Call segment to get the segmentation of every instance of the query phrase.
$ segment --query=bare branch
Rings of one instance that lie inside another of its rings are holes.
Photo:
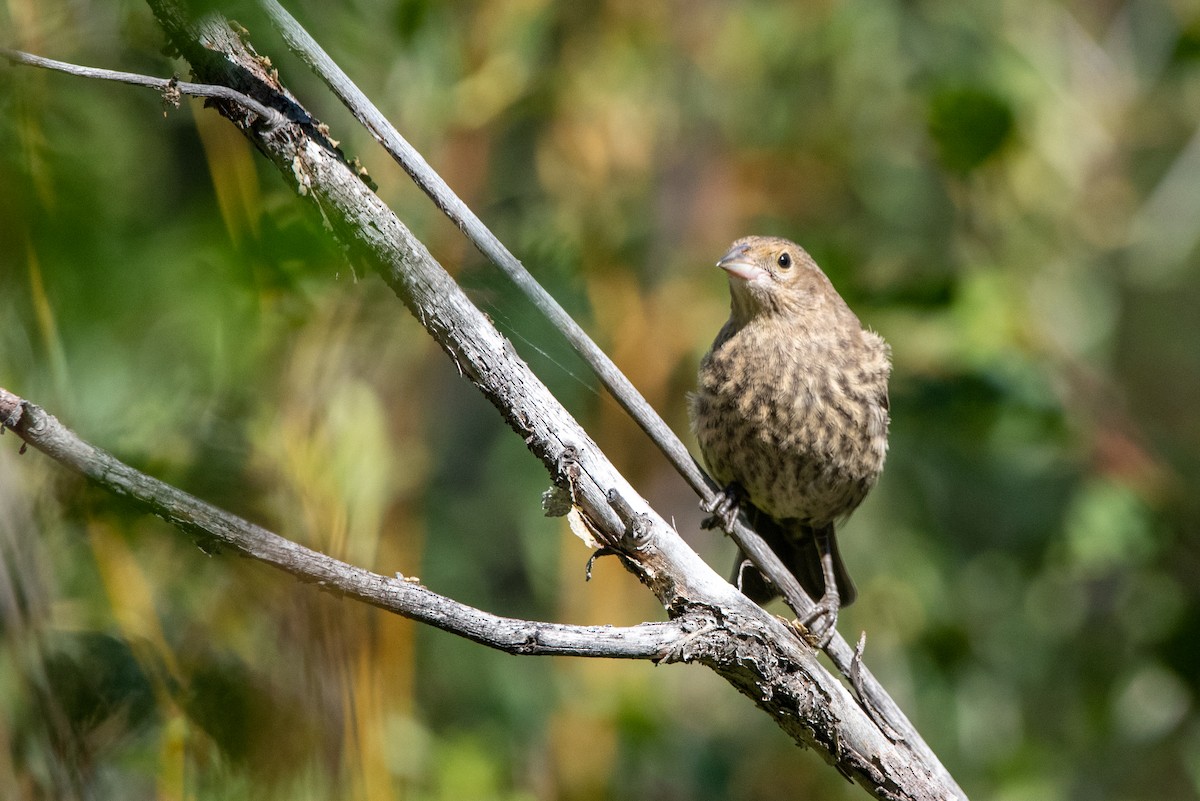
[[[31,446],[117,495],[126,497],[184,531],[203,538],[205,550],[218,543],[336,594],[349,597],[505,652],[526,655],[556,655],[660,660],[669,657],[697,623],[682,619],[622,628],[606,626],[578,626],[514,619],[492,615],[433,592],[410,578],[382,576],[310,549],[227,512],[133,468],[82,439],[41,408],[0,387],[0,431],[11,430]]]
[[[176,105],[180,94],[198,97],[217,98],[237,103],[254,112],[264,119],[269,127],[277,126],[286,120],[283,114],[242,93],[225,86],[186,82],[175,79],[164,79],[132,73],[76,65],[23,52],[0,48],[0,56],[13,63],[47,69],[81,77],[118,82],[157,89],[163,93],[164,99]]]

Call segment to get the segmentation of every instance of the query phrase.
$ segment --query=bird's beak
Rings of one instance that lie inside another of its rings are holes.
[[[748,282],[766,274],[763,270],[750,260],[747,247],[743,245],[732,249],[717,262],[716,266],[726,271],[730,276]]]

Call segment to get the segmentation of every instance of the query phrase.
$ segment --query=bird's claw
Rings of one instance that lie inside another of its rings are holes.
[[[807,614],[795,621],[795,625],[801,635],[812,647],[823,650],[828,644],[836,631],[839,608],[838,599],[825,596]]]
[[[703,529],[723,528],[727,530],[732,528],[740,510],[740,505],[745,493],[740,485],[735,482],[728,485],[720,492],[715,495],[711,501],[701,502],[701,508],[710,515],[701,524]]]

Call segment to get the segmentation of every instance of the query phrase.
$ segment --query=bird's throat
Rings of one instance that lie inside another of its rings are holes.
[[[761,313],[761,306],[752,295],[745,281],[731,277],[730,281],[731,311],[731,319],[736,327],[740,328],[749,322]]]

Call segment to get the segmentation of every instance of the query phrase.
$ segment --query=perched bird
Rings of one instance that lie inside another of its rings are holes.
[[[730,524],[740,504],[754,526],[818,604],[803,623],[818,636],[832,632],[840,606],[850,604],[857,594],[837,551],[834,527],[856,508],[876,482],[884,464],[889,420],[888,381],[891,369],[889,347],[879,335],[865,329],[806,251],[784,238],[754,236],[738,239],[716,265],[727,272],[731,295],[731,314],[700,365],[697,390],[689,396],[689,413],[704,461],[726,492],[710,512]],[[762,604],[779,593],[754,569],[739,583],[749,596]],[[742,575],[744,557],[740,553],[735,578]]]

